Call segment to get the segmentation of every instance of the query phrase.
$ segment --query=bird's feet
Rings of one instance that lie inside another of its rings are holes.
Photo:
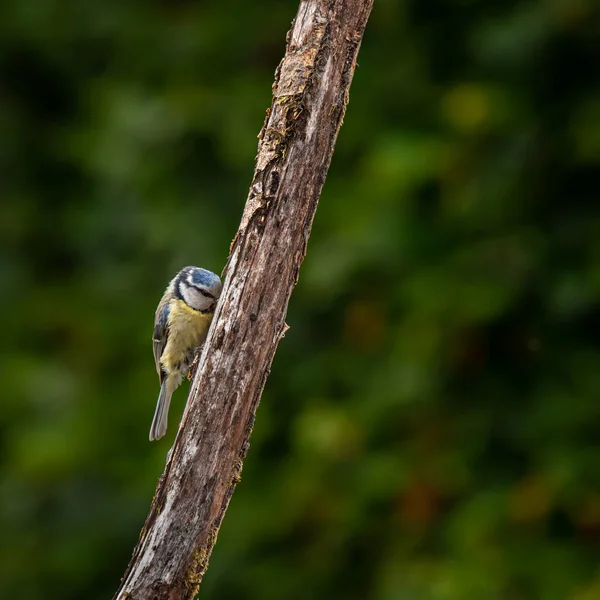
[[[187,376],[188,381],[192,381],[195,375],[198,368],[199,363],[202,350],[202,347],[198,347],[194,352],[194,356],[193,360],[188,369]]]

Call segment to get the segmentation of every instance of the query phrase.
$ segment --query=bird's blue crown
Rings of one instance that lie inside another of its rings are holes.
[[[187,277],[190,282],[195,285],[207,287],[209,288],[219,283],[220,283],[220,278],[212,272],[202,268],[190,266],[183,269],[182,272],[183,277]]]

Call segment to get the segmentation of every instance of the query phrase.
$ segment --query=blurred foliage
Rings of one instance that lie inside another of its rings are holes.
[[[600,202],[600,14],[595,0],[376,0],[361,52],[349,106],[288,317],[291,328],[279,348],[260,408],[249,454],[201,591],[203,599],[542,600],[600,599]],[[8,0],[0,18],[0,206],[2,333],[0,437],[0,586],[3,598],[104,600],[113,594],[136,542],[182,410],[186,391],[177,393],[169,434],[161,443],[147,443],[158,387],[149,343],[154,309],[168,280],[186,263],[221,271],[241,214],[273,77],[297,3],[283,0],[159,1],[155,2]]]

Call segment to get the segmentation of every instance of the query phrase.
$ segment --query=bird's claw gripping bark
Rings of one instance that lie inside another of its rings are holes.
[[[198,368],[199,363],[202,350],[202,347],[197,347],[194,353],[194,358],[188,369],[187,377],[188,381],[192,381],[195,375]]]

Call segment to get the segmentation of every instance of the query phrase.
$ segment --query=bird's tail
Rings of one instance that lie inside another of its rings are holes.
[[[168,413],[173,389],[169,381],[169,377],[165,377],[162,383],[150,431],[149,440],[154,441],[160,439],[165,435],[167,429],[168,419]]]

